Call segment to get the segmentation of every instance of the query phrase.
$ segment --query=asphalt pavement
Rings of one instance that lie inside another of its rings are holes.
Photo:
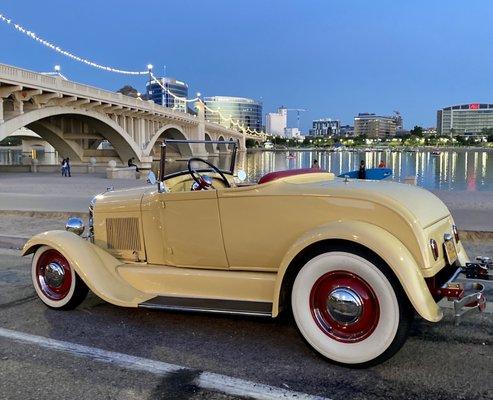
[[[104,302],[92,295],[74,311],[55,311],[44,306],[36,297],[30,281],[30,257],[21,258],[18,251],[0,249],[0,399],[101,399],[227,399],[248,397],[247,388],[260,387],[259,392],[250,394],[257,398],[308,398],[318,396],[335,400],[366,399],[493,399],[493,316],[491,312],[467,317],[459,327],[454,326],[451,312],[447,309],[445,319],[436,325],[419,318],[415,320],[409,339],[401,350],[384,364],[366,370],[355,370],[332,365],[312,352],[303,341],[289,318],[269,319],[168,312],[116,307]],[[235,382],[245,388],[241,396],[231,394]],[[160,367],[179,366],[175,372],[163,374]],[[26,340],[15,338],[25,334]]]

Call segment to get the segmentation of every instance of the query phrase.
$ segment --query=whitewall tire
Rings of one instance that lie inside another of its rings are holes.
[[[48,307],[58,309],[72,309],[78,306],[85,298],[88,292],[88,288],[70,265],[66,258],[58,251],[48,246],[41,246],[36,251],[33,257],[31,272],[33,285],[38,296]]]
[[[410,314],[399,290],[393,285],[386,272],[362,256],[343,251],[331,251],[314,257],[303,266],[295,278],[291,295],[291,305],[295,321],[301,333],[310,346],[323,356],[337,363],[353,366],[367,366],[381,362],[393,355],[404,343],[410,322]]]

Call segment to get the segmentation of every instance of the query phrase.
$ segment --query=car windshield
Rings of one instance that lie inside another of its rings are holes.
[[[226,173],[233,174],[238,144],[236,141],[217,141],[183,140],[165,139],[161,145],[159,163],[159,177],[165,179],[171,176],[178,175],[188,171],[188,161],[192,158],[199,158],[204,160]],[[207,171],[212,170],[207,164],[194,160],[191,165],[198,170]]]

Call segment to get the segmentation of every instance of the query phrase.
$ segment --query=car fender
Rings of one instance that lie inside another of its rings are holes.
[[[81,278],[86,284],[97,296],[110,303],[121,306],[132,307],[137,307],[138,304],[149,299],[153,295],[148,295],[136,289],[120,277],[117,271],[117,267],[123,263],[102,249],[81,237],[73,233],[60,230],[55,230],[42,233],[34,236],[24,245],[22,252],[22,256],[34,253],[40,246],[46,245],[60,252],[67,260]]]
[[[279,313],[279,299],[283,279],[286,271],[295,256],[310,245],[325,240],[335,239],[355,242],[371,250],[384,260],[396,275],[415,310],[425,319],[432,322],[437,322],[443,317],[443,313],[434,300],[428,288],[419,266],[414,258],[404,244],[389,232],[375,225],[360,221],[342,220],[320,226],[302,235],[290,248],[281,262],[276,282],[273,303],[273,317]]]

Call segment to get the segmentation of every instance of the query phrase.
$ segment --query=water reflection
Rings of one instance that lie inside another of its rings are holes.
[[[382,159],[387,166],[393,170],[393,180],[402,181],[407,177],[416,177],[418,185],[429,189],[482,191],[493,190],[493,153],[486,150],[471,150],[459,149],[455,150],[441,151],[440,155],[434,155],[430,150],[416,151],[404,151],[400,152],[387,150],[326,152],[318,151],[297,151],[291,152],[294,157],[289,157],[289,151],[278,152],[266,151],[251,152],[246,155],[245,168],[250,181],[256,181],[265,173],[277,170],[311,167],[314,159],[318,160],[322,169],[329,170],[337,175],[349,171],[357,169],[361,160],[365,161],[367,168],[376,168]]]

